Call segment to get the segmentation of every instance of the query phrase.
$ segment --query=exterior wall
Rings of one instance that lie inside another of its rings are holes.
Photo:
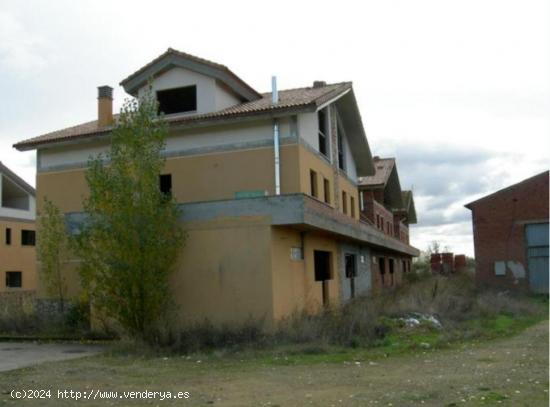
[[[36,259],[36,251],[34,246],[21,246],[21,230],[35,230],[35,222],[31,221],[0,218],[0,292],[18,290],[34,290],[37,286]],[[6,288],[6,271],[22,271],[22,288]],[[6,233],[6,228],[11,228],[11,245],[6,245],[5,237]]]
[[[373,200],[368,204],[372,206],[372,212],[373,222],[375,226],[386,234],[390,236],[395,236],[394,231],[394,221],[392,212],[388,211],[385,207],[376,200]]]
[[[222,85],[220,82],[216,81],[216,94],[215,98],[216,106],[216,110],[222,110],[235,105],[241,103],[241,102],[227,87]]]
[[[317,152],[319,151],[318,124],[317,112],[311,113],[302,113],[298,115],[298,132],[301,138],[312,148]]]
[[[223,89],[217,84],[215,79],[211,77],[197,73],[193,71],[178,67],[175,67],[158,76],[152,81],[151,86],[153,92],[174,88],[196,85],[197,89],[197,110],[193,112],[189,112],[186,114],[198,114],[213,112],[228,107],[232,100],[237,100],[234,96]],[[138,96],[143,96],[149,87],[145,86],[138,91]]]
[[[403,283],[404,274],[411,268],[411,257],[399,256],[392,254],[373,250],[371,261],[372,267],[372,292],[377,293],[381,292],[384,289],[390,289],[398,286]],[[381,259],[385,264],[385,270],[384,279],[382,282],[382,276],[380,272],[381,268]],[[394,266],[393,279],[390,271],[389,261],[393,260]],[[404,268],[403,261],[406,263]]]
[[[280,319],[290,315],[295,312],[316,312],[322,307],[322,282],[315,281],[314,264],[314,250],[322,250],[331,252],[332,270],[332,278],[329,282],[329,303],[334,306],[340,302],[340,286],[339,270],[337,260],[337,242],[333,237],[313,232],[304,232],[303,239],[303,245],[304,260],[292,260],[290,257],[291,247],[301,247],[302,237],[299,230],[286,227],[272,227],[271,254],[273,305],[275,319]]]
[[[29,201],[29,209],[27,210],[4,207],[2,201],[2,195],[3,181],[5,176],[0,172],[0,217],[20,219],[29,220],[34,220],[36,212],[36,201],[35,197],[27,193]]]
[[[324,158],[301,145],[299,147],[299,172],[300,188],[299,192],[309,195],[311,195],[310,170],[317,172],[317,183],[318,199],[323,202],[324,192],[323,179],[328,179],[330,186],[330,201],[328,204],[332,207],[336,207],[336,202],[334,194],[334,172],[332,167],[328,161]]]
[[[408,244],[409,242],[409,229],[401,219],[402,219],[401,215],[394,215],[393,221],[394,229],[394,236],[400,240],[401,241]]]
[[[173,193],[177,201],[181,203],[234,198],[235,192],[246,190],[258,190],[265,191],[269,194],[274,194],[273,148],[264,147],[254,149],[167,158],[164,172],[172,174],[172,183]],[[61,171],[39,172],[37,176],[37,197],[40,203],[45,195],[56,204],[62,212],[78,212],[82,210],[82,200],[87,194],[88,189],[85,177],[85,169],[80,168]],[[298,144],[281,146],[280,150],[281,168],[281,193],[291,193],[300,192],[298,168]],[[243,162],[254,171],[243,172]]]
[[[471,205],[472,210],[476,267],[476,280],[479,284],[505,288],[527,289],[529,285],[529,277],[526,257],[525,236],[525,225],[531,223],[541,223],[548,222],[548,201],[549,197],[548,172],[533,178],[487,197]],[[505,275],[495,275],[495,262],[505,262],[506,270]]]
[[[371,291],[372,279],[371,273],[372,269],[371,251],[369,248],[357,245],[346,243],[341,243],[338,248],[339,252],[339,261],[341,296],[342,303],[351,299],[351,284],[350,279],[346,277],[345,270],[345,254],[353,254],[356,258],[356,271],[357,275],[354,279],[354,284],[355,296],[358,296],[366,294]]]
[[[174,130],[168,135],[163,155],[170,157],[232,151],[262,147],[271,147],[273,143],[273,130],[271,121],[264,120],[245,123],[213,127],[182,130]],[[38,172],[53,171],[63,169],[85,167],[91,157],[101,153],[104,154],[108,153],[110,148],[108,140],[103,140],[72,145],[42,149],[38,151]],[[279,124],[280,137],[283,142],[288,142],[291,138],[295,142],[296,135],[291,133],[290,119],[280,119]]]
[[[357,183],[358,178],[357,177],[356,165],[353,156],[351,152],[351,148],[346,135],[344,135],[343,142],[344,147],[345,167],[345,171],[347,175],[353,182]]]
[[[264,320],[267,325],[271,324],[273,317],[273,304],[270,243],[271,239],[269,220],[260,218],[245,217],[238,219],[228,219],[220,218],[205,222],[191,222],[183,224],[188,236],[180,260],[172,277],[172,287],[180,324],[207,319],[215,323],[244,322],[249,319]]]
[[[340,212],[344,213],[343,212],[342,200],[343,200],[341,191],[345,191],[347,196],[346,200],[347,202],[347,216],[353,217],[353,218],[358,220],[360,217],[359,202],[359,198],[357,186],[356,186],[349,181],[348,178],[340,174],[338,174],[339,180],[338,184],[340,191]],[[352,203],[352,197],[353,199],[353,212],[351,211]]]

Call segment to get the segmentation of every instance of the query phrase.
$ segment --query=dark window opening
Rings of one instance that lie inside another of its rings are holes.
[[[350,197],[350,209],[351,217],[355,218],[355,201],[354,197]]]
[[[389,259],[389,270],[390,276],[391,282],[390,280],[391,286],[393,286],[395,281],[394,280],[394,259]]]
[[[317,174],[315,171],[311,170],[310,171],[310,181],[311,195],[316,198],[318,197],[317,184]]]
[[[402,269],[405,274],[407,271],[407,267],[406,267],[407,265],[405,260],[402,260]]]
[[[22,287],[22,272],[18,271],[8,271],[7,273],[6,271],[5,279],[6,287],[13,288],[18,288]]]
[[[322,282],[322,301],[324,306],[329,306],[329,282],[328,280],[332,279],[331,266],[331,252],[315,250],[314,253],[314,261],[315,281],[319,281]]]
[[[323,155],[327,156],[328,149],[327,146],[328,135],[327,128],[327,116],[325,110],[319,110],[318,112],[319,144],[319,150]]]
[[[346,254],[345,257],[345,272],[346,278],[353,278],[357,276],[356,267],[356,256],[353,254]]]
[[[6,228],[5,233],[5,244],[7,245],[11,245],[11,228]]]
[[[29,230],[22,230],[21,233],[21,244],[24,246],[35,246],[35,231]]]
[[[353,254],[345,254],[345,272],[346,278],[350,279],[350,294],[351,298],[355,298],[355,282],[354,280],[357,275],[356,264],[356,256]]]
[[[163,174],[159,176],[159,180],[160,190],[163,194],[170,195],[172,191],[172,179],[171,174]]]
[[[177,88],[157,91],[158,109],[159,113],[169,114],[196,111],[197,109],[197,94],[196,85]]]
[[[379,257],[379,271],[381,278],[382,285],[384,285],[385,275],[386,270],[385,269],[385,261],[384,257]]]
[[[324,178],[323,182],[324,186],[324,202],[328,204],[330,204],[330,183],[328,179]]]
[[[343,141],[340,129],[337,135],[338,155],[338,165],[340,169],[345,170],[345,166],[344,149]]]
[[[342,209],[344,214],[347,214],[347,194],[344,190],[342,193]]]

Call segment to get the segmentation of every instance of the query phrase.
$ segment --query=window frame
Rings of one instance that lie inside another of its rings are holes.
[[[34,247],[36,246],[36,230],[22,229],[21,232],[21,246]],[[24,238],[24,236],[28,236],[28,238]]]
[[[170,115],[183,114],[196,113],[198,109],[198,87],[195,83],[191,85],[182,86],[171,88],[163,89],[159,89],[155,91],[156,99],[158,103],[158,113],[161,114],[161,113],[167,116]],[[170,92],[174,93],[176,91],[180,91],[184,89],[194,89],[194,105],[192,109],[176,111],[164,112],[162,108],[161,98],[159,98],[159,93],[161,96],[167,94]]]
[[[171,196],[172,194],[172,175],[173,174],[170,173],[166,174],[160,174],[159,177],[159,188],[161,193],[167,196]],[[164,191],[163,188],[163,180],[165,180],[168,179],[169,181],[169,187],[168,191]]]
[[[12,244],[12,229],[8,227],[6,227],[5,230],[5,245],[7,246],[11,246]]]
[[[329,144],[328,139],[329,141],[329,129],[328,112],[326,107],[317,111],[318,133],[318,137],[319,151],[322,155],[328,159],[330,153]]]
[[[5,274],[5,287],[11,289],[18,288],[22,288],[23,286],[23,275],[22,271],[6,271]],[[9,284],[11,280],[9,276],[15,274],[19,276],[19,285],[13,285]]]
[[[315,198],[318,198],[318,179],[317,172],[312,169],[310,169],[310,195]]]
[[[342,191],[342,212],[347,215],[348,211],[347,210],[347,193],[346,191]]]
[[[330,205],[331,201],[330,196],[330,180],[329,180],[325,177],[323,177],[324,198],[324,202]]]

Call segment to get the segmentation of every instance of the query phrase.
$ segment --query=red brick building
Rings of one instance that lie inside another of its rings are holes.
[[[388,236],[409,245],[409,224],[416,224],[417,220],[412,191],[401,189],[395,158],[381,158],[376,155],[373,159],[375,168],[375,175],[359,178],[360,210],[361,220],[371,224]],[[392,287],[400,284],[404,274],[411,270],[411,256],[397,256],[381,249],[373,252],[373,262],[372,285],[374,292],[379,291],[384,287]]]
[[[548,293],[548,278],[549,274],[548,261],[549,185],[549,172],[547,171],[465,205],[472,213],[476,266],[476,281],[481,285],[488,285],[503,288],[515,288]]]

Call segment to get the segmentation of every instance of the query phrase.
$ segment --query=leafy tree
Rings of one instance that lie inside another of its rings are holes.
[[[38,232],[39,236],[37,250],[37,256],[41,266],[40,274],[44,282],[47,293],[59,301],[60,311],[64,312],[67,288],[62,272],[63,265],[68,259],[70,244],[70,238],[66,231],[65,226],[64,219],[59,209],[50,201],[44,197],[42,208],[38,217]]]
[[[169,276],[173,269],[184,240],[184,233],[178,221],[180,212],[174,198],[159,191],[159,176],[164,164],[161,154],[167,133],[167,125],[157,114],[157,103],[150,93],[140,100],[130,100],[125,102],[112,133],[110,152],[105,156],[100,155],[90,160],[86,176],[90,195],[84,200],[85,220],[77,237],[77,251],[82,261],[80,272],[83,284],[88,291],[94,307],[115,320],[132,335],[147,339],[169,302]]]

